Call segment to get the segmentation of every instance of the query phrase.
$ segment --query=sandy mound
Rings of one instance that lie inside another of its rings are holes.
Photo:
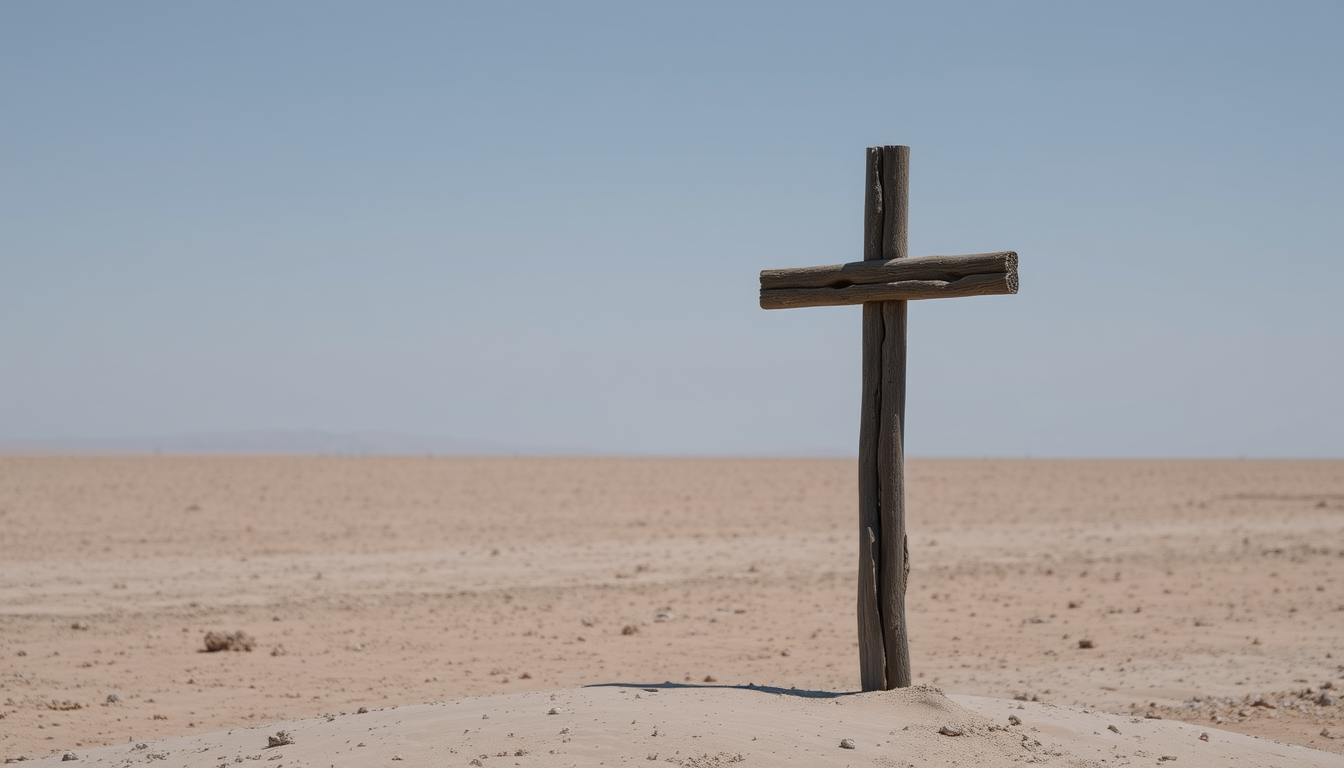
[[[256,761],[286,765],[372,766],[401,761],[408,765],[461,766],[585,766],[660,763],[699,768],[735,765],[915,766],[1042,764],[1065,766],[1150,765],[1177,762],[1182,766],[1342,766],[1344,757],[1243,735],[1164,720],[1131,718],[1066,707],[975,697],[948,698],[930,686],[881,693],[843,694],[769,688],[702,687],[668,683],[659,685],[615,685],[498,695],[316,718],[140,744],[51,755],[35,763],[78,762],[83,765],[226,766]]]

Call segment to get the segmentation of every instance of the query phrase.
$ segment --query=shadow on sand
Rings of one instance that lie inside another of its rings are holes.
[[[650,692],[661,690],[686,689],[723,689],[746,690],[764,693],[814,699],[827,699],[855,695],[860,692],[834,692],[769,686],[743,685],[727,685],[676,683],[668,681],[656,684],[610,683],[591,684],[582,687],[587,688],[610,687],[635,688]]]

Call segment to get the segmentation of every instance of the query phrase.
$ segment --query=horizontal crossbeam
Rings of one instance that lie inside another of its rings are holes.
[[[878,301],[896,301],[981,295],[1014,294],[1018,291],[1017,253],[1009,251],[955,256],[931,256],[880,261],[866,261],[827,266],[764,270],[760,275],[760,306],[765,309],[853,305]]]

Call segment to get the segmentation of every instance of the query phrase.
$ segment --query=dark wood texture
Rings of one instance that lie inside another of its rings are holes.
[[[902,301],[1016,293],[1016,274],[1010,273],[969,275],[953,281],[931,280],[911,280],[887,283],[856,285],[839,288],[794,288],[762,290],[760,294],[760,306],[764,309],[781,309],[806,307],[854,305],[870,302]]]
[[[838,289],[856,285],[877,284],[915,280],[932,280],[950,282],[972,275],[1011,274],[1015,283],[1018,261],[1016,252],[1001,252],[960,255],[939,255],[889,260],[862,261],[836,265],[764,270],[760,273],[761,290],[808,288],[825,288]]]
[[[884,325],[881,304],[871,303],[863,306],[862,355],[862,384],[859,452],[859,507],[858,624],[861,686],[864,691],[886,690],[883,626],[880,618],[878,587],[880,551],[880,498],[878,454],[878,427],[881,402],[882,368],[881,350],[883,341]],[[882,155],[880,147],[867,149],[865,181],[864,259],[881,263],[884,219],[882,189]]]
[[[885,652],[887,689],[909,687],[912,683],[905,609],[906,539],[903,438],[904,434],[907,331],[907,301],[886,301],[881,303],[883,315],[882,375],[883,379],[878,448],[881,526],[878,594]],[[884,260],[905,259],[908,253],[909,146],[887,146],[882,148],[882,170],[884,201],[883,256]]]
[[[910,566],[905,515],[904,446],[907,318],[907,300],[1013,293],[1018,291],[1018,258],[1015,251],[908,259],[909,148],[904,146],[868,147],[865,168],[864,261],[847,264],[761,271],[760,305],[765,309],[862,304],[862,383],[858,473],[860,517],[857,610],[861,680],[863,691],[886,690],[912,685],[905,601]]]

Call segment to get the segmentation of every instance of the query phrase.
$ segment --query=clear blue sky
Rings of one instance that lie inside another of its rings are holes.
[[[1022,258],[1021,294],[911,304],[907,447],[912,456],[1344,456],[1344,3],[648,3],[32,2],[0,3],[0,440],[51,440],[265,429],[382,430],[651,454],[852,452],[858,431],[860,311],[854,307],[765,312],[756,306],[759,270],[861,259],[862,157],[869,144],[912,145],[911,254],[1017,250]]]

